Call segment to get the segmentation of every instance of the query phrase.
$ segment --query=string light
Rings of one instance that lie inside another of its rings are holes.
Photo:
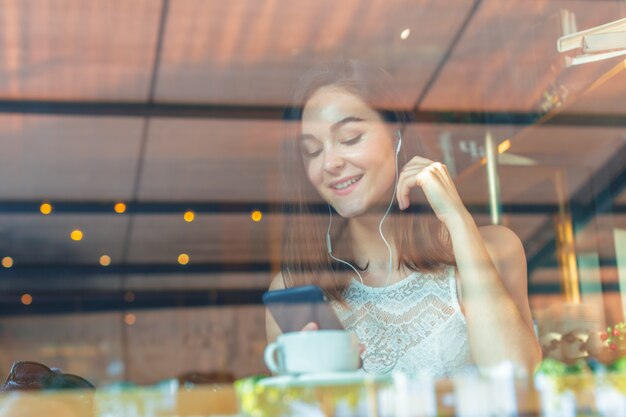
[[[21,303],[24,305],[30,305],[32,302],[32,297],[30,294],[26,293],[21,296]]]
[[[111,262],[111,260],[110,256],[106,255],[102,255],[99,260],[101,266],[109,266]]]
[[[40,206],[40,212],[45,215],[47,215],[51,213],[53,208],[52,209],[52,205],[48,203],[42,203]]]
[[[13,266],[13,262],[14,263],[12,258],[7,256],[2,259],[2,266],[6,268],[10,268]]]
[[[183,253],[178,256],[178,260],[179,264],[184,265],[188,264],[190,259],[188,255],[184,253]]]
[[[121,214],[125,212],[126,210],[126,206],[124,203],[120,202],[118,203],[116,203],[114,207],[114,211],[119,214]]]
[[[195,215],[193,211],[190,210],[185,212],[183,217],[186,222],[191,222],[195,219]]]
[[[255,222],[260,222],[262,218],[262,214],[260,211],[256,210],[251,213],[251,219]]]
[[[136,320],[136,316],[134,314],[130,313],[128,313],[127,315],[126,313],[124,320],[127,325],[131,325],[135,324]]]
[[[72,231],[70,235],[71,239],[75,241],[81,241],[83,238],[83,233],[80,229],[76,229]]]

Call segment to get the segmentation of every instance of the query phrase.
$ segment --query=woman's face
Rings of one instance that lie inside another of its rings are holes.
[[[393,190],[395,175],[395,142],[390,131],[376,111],[371,108],[360,98],[338,87],[329,86],[318,89],[307,102],[303,111],[300,147],[308,179],[322,197],[343,217],[350,218],[366,213],[375,205],[386,206],[393,197]]]

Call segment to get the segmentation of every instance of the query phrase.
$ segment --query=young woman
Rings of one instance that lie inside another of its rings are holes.
[[[315,283],[325,289],[345,327],[356,332],[364,346],[362,357],[364,370],[380,373],[398,370],[413,376],[425,372],[437,377],[449,376],[473,364],[485,366],[511,361],[529,370],[534,369],[541,357],[528,304],[525,254],[520,241],[512,231],[502,226],[478,227],[466,209],[445,166],[422,156],[416,138],[403,137],[405,121],[400,113],[376,111],[376,106],[398,104],[390,78],[384,71],[355,61],[344,61],[311,70],[299,82],[290,118],[299,120],[287,177],[291,186],[282,272],[273,279],[270,290]],[[272,340],[281,332],[269,313],[267,319],[268,340]],[[409,209],[420,195],[431,209],[421,212]],[[304,330],[317,330],[317,323],[310,323]]]

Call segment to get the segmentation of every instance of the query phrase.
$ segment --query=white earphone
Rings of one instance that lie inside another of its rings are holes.
[[[379,224],[379,233],[388,249],[389,257],[389,270],[387,279],[385,285],[386,287],[388,285],[393,269],[393,255],[392,250],[382,231],[382,226],[385,219],[389,213],[393,204],[395,193],[395,188],[397,187],[398,179],[398,156],[401,148],[402,140],[402,135],[400,130],[396,131],[397,142],[395,152],[395,179],[392,197],[388,207]],[[326,243],[329,256],[334,260],[342,263],[350,267],[358,276],[361,284],[364,284],[363,278],[356,268],[353,265],[346,261],[336,257],[332,253],[332,244],[330,236],[330,232],[332,223],[332,209],[329,203],[328,205],[329,215],[329,223],[326,236]]]
[[[398,130],[396,132],[397,143],[396,148],[396,157],[397,157],[400,151],[402,142],[402,137],[401,132],[402,131]],[[397,158],[396,161],[397,163]]]

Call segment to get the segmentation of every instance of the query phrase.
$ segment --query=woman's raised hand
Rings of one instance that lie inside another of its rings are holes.
[[[450,221],[454,220],[465,215],[467,211],[449,174],[447,168],[444,164],[421,157],[415,155],[403,168],[399,175],[396,194],[400,209],[404,210],[409,207],[410,203],[409,195],[412,188],[416,187],[420,187],[426,196],[428,201],[439,220],[448,225]]]

